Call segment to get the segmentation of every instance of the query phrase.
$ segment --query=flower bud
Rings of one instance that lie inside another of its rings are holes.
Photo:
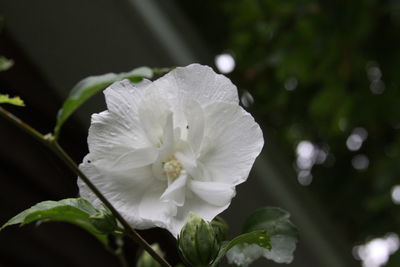
[[[222,217],[218,216],[217,216],[210,223],[213,229],[218,243],[227,240],[228,233],[229,231],[229,227],[225,220]]]
[[[139,258],[136,266],[139,267],[161,267],[161,266],[148,252],[143,250]],[[156,252],[161,256],[164,256],[164,254],[157,243],[151,245],[152,249]]]
[[[114,216],[107,210],[100,210],[95,214],[90,216],[90,220],[91,222],[96,228],[98,230],[102,233],[107,234],[114,232],[117,228],[117,222]]]
[[[183,259],[188,265],[193,266],[209,266],[213,261],[217,255],[219,248],[215,233],[211,224],[205,221],[196,215],[191,213],[188,217],[188,221],[182,229],[178,238],[178,248],[181,255]]]

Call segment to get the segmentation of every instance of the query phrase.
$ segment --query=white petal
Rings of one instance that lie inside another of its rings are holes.
[[[147,148],[143,148],[132,150],[117,156],[117,157],[113,158],[107,157],[109,156],[105,154],[103,158],[93,162],[98,168],[106,171],[108,170],[112,170],[116,172],[123,172],[130,171],[133,169],[145,166],[154,163],[158,156],[158,150],[152,146]]]
[[[163,149],[164,149],[170,153],[172,153],[172,149],[174,144],[175,139],[174,137],[175,131],[174,133],[173,114],[170,112],[168,112],[167,115],[163,129],[162,144]]]
[[[220,183],[216,182],[207,182],[197,181],[191,180],[189,183],[189,187],[193,193],[197,195],[201,199],[206,202],[212,205],[219,206],[225,206],[230,204],[231,200],[236,194],[234,186],[227,184]]]
[[[132,127],[117,118],[107,110],[98,114],[93,114],[91,124],[89,131],[88,140],[89,150],[92,155],[92,158],[103,158],[106,154],[111,158],[115,158],[134,149],[152,146],[153,145],[149,142],[145,133],[140,127]]]
[[[190,145],[193,151],[197,154],[201,146],[204,134],[204,127],[205,123],[203,110],[198,102],[193,100],[187,99],[184,104],[184,110],[187,121],[186,129],[187,131],[187,141]]]
[[[173,203],[169,202],[164,202],[160,200],[161,196],[165,190],[165,186],[160,183],[154,183],[148,191],[144,195],[140,202],[139,207],[139,214],[140,218],[149,223],[152,227],[156,226],[166,228],[170,225],[171,218],[176,215],[177,207]]]
[[[139,112],[140,124],[144,129],[151,142],[155,145],[159,145],[162,143],[163,129],[165,126],[167,118],[171,112],[168,102],[162,99],[160,95],[150,95],[146,94],[146,97],[142,101],[138,110]]]
[[[175,148],[177,152],[175,152],[175,156],[182,165],[183,167],[194,180],[201,181],[212,181],[211,175],[205,167],[203,163],[197,160],[197,156],[188,142],[182,141],[177,144]]]
[[[150,167],[144,167],[131,170],[129,174],[124,173],[122,174],[109,169],[106,173],[104,170],[99,170],[94,164],[96,161],[92,159],[89,153],[84,159],[83,163],[79,167],[100,191],[132,226],[139,229],[149,228],[154,226],[143,220],[139,215],[139,204],[145,192],[153,185],[154,181]],[[83,182],[78,178],[79,194],[94,205],[99,208],[101,207],[101,202]]]
[[[183,174],[170,184],[165,191],[160,197],[161,201],[166,202],[170,202],[177,206],[183,206],[185,199],[187,175]]]
[[[188,142],[182,141],[177,144],[176,144],[175,148],[177,152],[174,153],[174,155],[177,159],[182,165],[185,170],[191,175],[197,164],[196,161],[196,157],[191,147]]]
[[[138,118],[138,110],[144,94],[145,90],[151,83],[150,81],[144,79],[141,83],[133,85],[129,80],[122,80],[124,81],[115,82],[104,91],[107,107],[110,113],[111,113],[119,120],[132,126],[137,122]]]
[[[193,64],[185,67],[178,67],[154,82],[145,90],[152,91],[156,94],[162,95],[170,99],[179,99],[188,98],[195,99],[202,106],[204,106],[214,102],[221,102],[238,103],[238,95],[236,86],[225,76],[215,73],[210,67],[197,64]]]
[[[211,174],[213,180],[224,183],[237,184],[244,182],[247,178],[251,168],[256,158],[260,153],[264,143],[262,132],[258,124],[254,121],[253,117],[242,108],[237,105],[225,103],[214,103],[204,108],[206,121],[205,132],[206,137],[203,142],[201,154],[199,160]]]
[[[175,217],[173,217],[169,224],[166,228],[176,237],[177,237],[180,231],[184,225],[187,217],[190,212],[192,212],[207,221],[210,221],[216,216],[225,210],[229,205],[222,206],[218,206],[212,205],[193,194],[190,196],[189,192],[186,192],[186,197],[184,206],[178,208],[178,211]]]

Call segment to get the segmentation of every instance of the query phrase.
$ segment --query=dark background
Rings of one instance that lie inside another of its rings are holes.
[[[89,75],[126,71],[139,66],[163,67],[188,64],[195,62],[214,66],[214,56],[227,52],[235,58],[236,68],[228,75],[238,87],[245,101],[251,93],[255,103],[246,106],[263,128],[266,144],[248,182],[238,187],[238,193],[231,206],[223,215],[232,226],[232,234],[237,234],[246,215],[258,207],[268,205],[281,206],[289,211],[300,231],[300,241],[292,266],[360,266],[352,254],[353,247],[390,233],[399,233],[399,206],[390,198],[393,187],[400,182],[399,98],[400,40],[400,1],[277,1],[269,0],[175,1],[103,0],[93,1],[0,0],[0,15],[5,21],[0,37],[0,54],[13,59],[16,65],[7,72],[0,73],[0,92],[20,96],[27,104],[26,108],[5,107],[44,134],[52,131],[57,111],[70,88],[81,79]],[[76,177],[45,148],[4,120],[0,120],[0,223],[40,201],[77,196]],[[117,261],[83,230],[63,223],[50,223],[39,226],[13,227],[0,232],[0,266],[117,266]],[[87,102],[66,124],[61,135],[61,144],[78,163],[87,152],[86,138],[90,114],[104,109],[103,96],[99,95]],[[151,241],[163,240],[162,246],[171,261],[177,260],[172,239],[164,230],[144,231],[145,237]],[[307,140],[316,153],[306,165],[299,165],[298,144]],[[354,152],[346,144],[356,128],[362,127],[369,135]],[[128,241],[126,252],[133,264],[136,254],[136,246]],[[399,266],[399,252],[391,256],[387,266]],[[319,151],[325,153],[325,160],[317,159]],[[268,262],[260,260],[257,266],[265,266]]]

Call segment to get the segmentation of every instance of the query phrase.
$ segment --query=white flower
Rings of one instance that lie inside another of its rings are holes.
[[[186,67],[177,68],[154,82],[144,81],[137,85],[133,85],[128,81],[116,82],[104,91],[108,110],[97,114],[93,114],[88,138],[89,152],[79,167],[83,171],[130,224],[136,229],[145,229],[157,226],[168,229],[176,238],[187,216],[190,211],[209,221],[228,207],[235,194],[235,186],[245,181],[253,164],[263,145],[263,137],[260,128],[251,115],[238,105],[238,96],[236,87],[225,76],[216,74],[210,67],[193,64]],[[80,194],[97,206],[101,205],[99,201],[83,183],[79,182]]]

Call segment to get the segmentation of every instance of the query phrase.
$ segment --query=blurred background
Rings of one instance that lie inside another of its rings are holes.
[[[45,0],[0,0],[0,14],[3,24],[0,40],[0,54],[14,60],[16,66],[0,74],[0,92],[20,96],[28,106],[24,108],[5,106],[44,134],[53,130],[57,111],[71,88],[81,79],[90,75],[127,71],[139,66],[162,67],[185,65],[195,62],[210,65],[217,71],[226,75],[238,86],[242,106],[252,113],[263,129],[266,143],[248,181],[238,187],[238,193],[231,206],[222,216],[230,223],[232,235],[239,233],[245,217],[260,206],[279,206],[289,211],[300,232],[300,240],[292,266],[338,267],[343,266],[400,266],[399,240],[400,206],[400,89],[400,2],[393,0],[326,1],[228,0],[213,1],[111,0],[63,1]],[[0,225],[17,213],[43,200],[55,200],[77,196],[76,178],[42,146],[4,120],[0,120]],[[117,261],[90,236],[78,227],[60,223],[50,223],[39,226],[13,227],[0,232],[0,266],[117,266]],[[88,101],[65,125],[60,142],[78,163],[87,152],[86,136],[91,114],[105,109],[103,94]],[[156,229],[142,232],[150,242],[162,240],[161,244],[171,262],[178,262],[173,240],[166,231]],[[126,252],[133,266],[137,247],[127,240]],[[252,266],[279,266],[265,260],[260,260]]]

